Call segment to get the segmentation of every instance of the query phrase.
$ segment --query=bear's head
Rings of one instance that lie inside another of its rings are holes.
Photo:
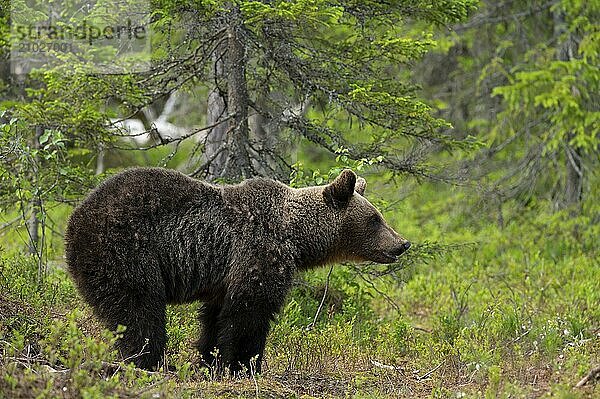
[[[358,178],[352,170],[345,170],[330,184],[323,187],[323,198],[329,209],[335,213],[339,230],[336,252],[338,260],[363,261],[371,261],[379,263],[392,263],[410,247],[410,242],[403,238],[387,225],[381,214],[364,196],[366,181],[362,178]]]

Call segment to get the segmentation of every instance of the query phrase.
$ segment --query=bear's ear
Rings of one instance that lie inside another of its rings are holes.
[[[325,187],[323,193],[326,203],[335,208],[342,208],[348,203],[354,192],[357,178],[355,173],[347,168],[330,184]]]
[[[356,192],[362,196],[364,196],[364,194],[366,187],[367,184],[365,179],[361,177],[359,177],[356,182],[355,189]]]

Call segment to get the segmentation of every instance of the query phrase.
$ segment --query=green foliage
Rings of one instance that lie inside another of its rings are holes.
[[[580,4],[576,6],[570,2],[561,2],[553,8],[555,31],[554,37],[557,42],[553,48],[541,43],[529,50],[529,60],[522,64],[516,66],[509,72],[507,84],[494,88],[492,93],[502,97],[505,106],[499,117],[510,125],[509,134],[516,135],[524,119],[533,124],[524,138],[536,146],[535,151],[540,153],[545,161],[542,167],[546,172],[543,176],[563,176],[561,163],[579,170],[579,174],[583,176],[583,168],[592,168],[599,142],[600,113],[597,106],[600,100],[600,75],[597,66],[600,61],[598,54],[599,46],[594,37],[598,36],[597,27],[589,21],[597,18],[600,12],[596,3]],[[492,131],[495,136],[502,135],[503,126]],[[549,186],[556,185],[556,178],[550,177],[551,182]],[[561,29],[565,30],[559,36],[556,32]],[[592,164],[583,163],[588,159]]]
[[[360,173],[369,167],[382,162],[383,158],[381,155],[371,159],[367,158],[353,159],[348,156],[349,150],[343,147],[338,147],[335,152],[337,155],[335,159],[335,166],[327,168],[327,172],[323,174],[319,168],[312,170],[306,168],[302,162],[298,162],[292,165],[290,177],[290,186],[294,188],[315,185],[322,185],[334,180],[344,169],[352,169],[356,173]]]
[[[67,140],[62,131],[50,128],[39,129],[39,134],[35,132],[35,128],[27,125],[23,121],[13,117],[7,124],[0,125],[0,177],[3,188],[0,192],[0,208],[6,210],[19,203],[28,203],[34,198],[41,197],[45,200],[56,201],[72,195],[73,191],[78,192],[82,189],[73,188],[82,184],[84,178],[79,167],[69,165],[67,150]],[[36,143],[32,143],[32,136],[37,134]]]
[[[33,309],[42,311],[48,307],[56,306],[60,303],[67,304],[74,300],[75,294],[74,288],[66,272],[63,269],[53,270],[46,280],[41,282],[37,279],[36,260],[33,256],[5,256],[0,248],[0,288],[2,291],[2,298],[18,301],[26,300],[28,305]]]
[[[343,7],[331,4],[331,2],[320,0],[304,0],[300,1],[278,1],[271,4],[259,1],[242,1],[238,2],[241,10],[245,15],[246,23],[253,24],[264,24],[273,21],[288,21],[292,22],[301,21],[308,24],[312,27],[330,26],[339,22],[343,14]]]
[[[459,131],[476,135],[487,144],[480,152],[470,154],[473,158],[460,166],[468,168],[470,178],[477,179],[490,205],[514,199],[526,204],[539,198],[552,198],[554,209],[569,207],[576,213],[583,197],[591,195],[590,184],[597,168],[599,83],[598,62],[598,30],[595,22],[600,14],[597,2],[573,1],[550,2],[532,0],[499,6],[494,2],[486,1],[470,21],[457,25],[453,33],[440,32],[436,54],[428,56],[416,71],[430,95],[438,99],[440,115],[449,120]]]

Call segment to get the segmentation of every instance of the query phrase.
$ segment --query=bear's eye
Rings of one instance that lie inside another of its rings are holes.
[[[370,216],[368,220],[368,225],[373,228],[377,228],[378,227],[382,224],[382,220],[377,214]]]

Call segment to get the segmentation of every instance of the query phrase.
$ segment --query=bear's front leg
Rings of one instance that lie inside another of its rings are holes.
[[[242,303],[235,301],[224,308],[219,320],[219,334],[217,344],[221,367],[229,369],[234,375],[243,370],[249,373],[260,373],[263,354],[267,337],[270,327],[270,322],[278,308],[253,308],[247,307]]]
[[[218,318],[217,348],[219,352],[220,366],[228,368],[234,374],[244,369],[248,372],[260,373],[263,354],[270,323],[279,311],[291,286],[293,268],[272,264],[261,267],[238,268],[236,278],[231,280],[224,298],[224,303]]]

